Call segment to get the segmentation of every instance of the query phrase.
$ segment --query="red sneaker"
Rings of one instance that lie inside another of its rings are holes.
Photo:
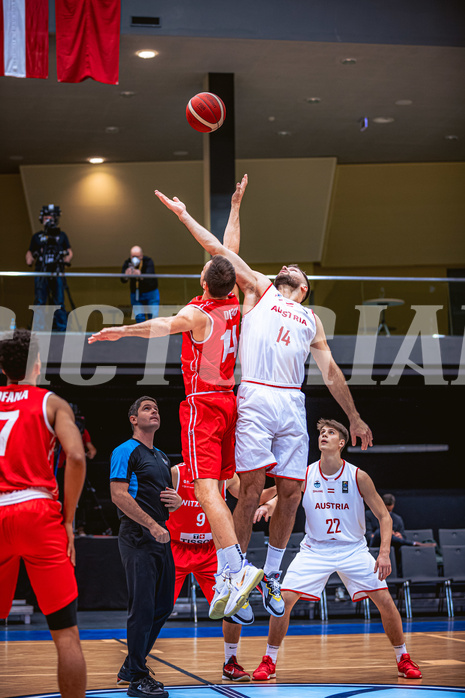
[[[227,663],[223,665],[223,673],[222,678],[238,682],[250,681],[250,675],[242,669],[244,668],[238,664],[235,656],[231,656]]]
[[[260,681],[265,681],[276,677],[276,665],[268,655],[262,657],[262,661],[258,667],[253,673],[253,679]]]
[[[406,653],[402,655],[398,663],[398,676],[409,679],[417,679],[422,678],[422,674],[417,664],[410,659],[410,655]]]

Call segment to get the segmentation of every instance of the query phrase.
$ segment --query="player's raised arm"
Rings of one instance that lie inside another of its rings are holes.
[[[172,334],[180,333],[188,331],[202,332],[210,322],[208,317],[193,307],[185,307],[180,310],[177,315],[170,317],[164,317],[156,318],[140,323],[107,328],[103,329],[99,332],[91,335],[88,340],[89,344],[99,341],[115,341],[124,337],[137,337],[146,338],[163,337]]]
[[[330,348],[327,342],[321,320],[315,315],[317,331],[311,346],[311,352],[323,377],[324,381],[330,392],[345,412],[349,419],[352,444],[354,447],[357,441],[357,437],[360,437],[362,450],[366,450],[368,446],[372,446],[373,439],[371,430],[367,424],[362,420],[357,410],[343,374],[333,358]]]
[[[248,176],[246,173],[240,182],[236,183],[236,188],[231,200],[231,207],[227,225],[225,229],[223,243],[226,248],[239,255],[240,241],[240,218],[239,213],[242,200],[244,194],[248,183]]]
[[[184,224],[192,235],[207,252],[212,255],[221,255],[229,259],[235,268],[238,285],[244,293],[252,292],[262,294],[266,289],[270,283],[267,277],[254,271],[235,253],[226,247],[211,233],[202,226],[187,212],[185,204],[176,197],[170,199],[156,189],[155,194],[165,206],[176,214],[181,222]]]

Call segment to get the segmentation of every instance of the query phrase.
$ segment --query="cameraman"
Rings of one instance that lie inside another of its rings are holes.
[[[142,274],[155,274],[154,261],[149,257],[144,255],[141,246],[133,246],[130,251],[130,257],[126,259],[123,265],[122,270],[126,278],[121,278],[121,282],[125,283],[130,279],[131,302],[136,314],[136,322],[138,323],[158,316],[160,299],[158,287],[158,280],[155,278],[141,279],[137,278]],[[147,306],[145,315],[145,308],[140,306]]]
[[[54,316],[54,329],[58,331],[65,331],[67,324],[67,315],[64,305],[64,265],[70,263],[73,255],[67,235],[58,226],[59,218],[61,214],[60,206],[50,205],[42,207],[39,217],[40,222],[44,225],[44,230],[36,233],[32,236],[29,248],[26,254],[26,263],[30,266],[35,262],[35,272],[51,272],[57,276],[37,276],[34,280],[34,286],[35,292],[34,305],[45,306],[50,298],[50,304],[60,306]],[[35,330],[45,330],[44,316],[39,314],[36,320]]]

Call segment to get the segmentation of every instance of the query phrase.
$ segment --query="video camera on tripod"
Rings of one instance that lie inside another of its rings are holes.
[[[62,211],[59,206],[52,204],[42,206],[39,216],[39,220],[44,226],[44,230],[39,237],[42,244],[41,252],[34,252],[33,258],[39,261],[43,271],[55,274],[64,273],[64,267],[71,265],[63,260],[68,254],[69,250],[63,250],[60,243],[60,229],[57,224]]]

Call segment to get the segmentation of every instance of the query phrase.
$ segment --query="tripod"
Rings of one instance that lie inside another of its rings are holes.
[[[85,510],[85,505],[88,501],[90,503],[93,511],[98,512],[101,523],[104,529],[102,535],[111,536],[112,534],[112,530],[103,512],[103,509],[96,495],[96,491],[90,482],[87,476],[86,476],[82,493],[78,506],[79,511]]]

